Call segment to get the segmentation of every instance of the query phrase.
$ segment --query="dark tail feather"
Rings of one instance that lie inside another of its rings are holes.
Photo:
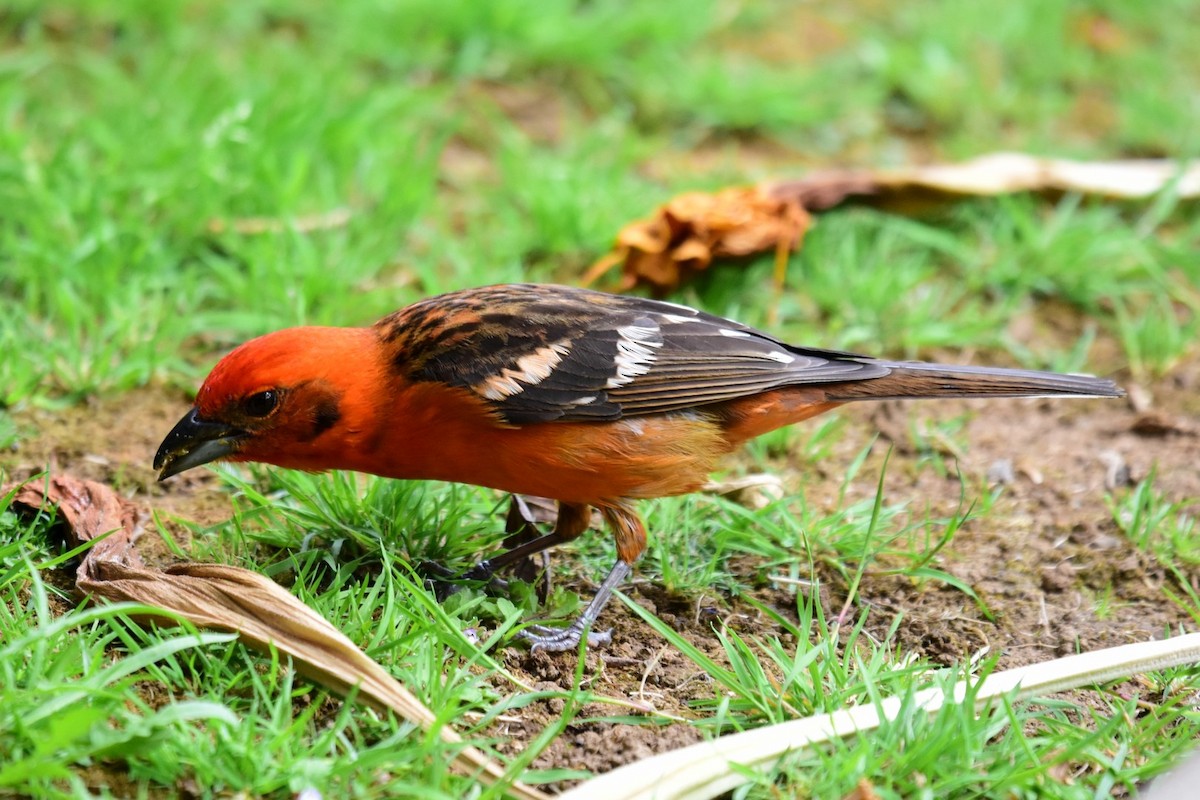
[[[1030,370],[937,364],[921,362],[878,362],[891,370],[890,374],[879,378],[831,385],[826,389],[829,400],[842,401],[877,399],[971,397],[980,398],[1047,397],[1121,397],[1126,393],[1111,380],[1085,375],[1074,375]]]

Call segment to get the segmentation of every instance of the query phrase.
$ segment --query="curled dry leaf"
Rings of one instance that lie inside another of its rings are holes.
[[[1141,199],[1172,186],[1179,198],[1200,197],[1200,167],[1169,160],[1129,160],[1106,162],[1087,162],[1041,158],[1019,153],[996,153],[961,163],[878,170],[827,170],[813,172],[798,180],[770,182],[756,186],[731,188],[712,193],[683,193],[659,208],[648,218],[630,223],[619,232],[613,252],[597,261],[583,279],[587,286],[620,264],[623,278],[615,288],[622,291],[641,286],[660,294],[671,291],[720,258],[739,257],[774,251],[776,255],[776,282],[779,287],[788,251],[798,247],[811,221],[809,214],[852,203],[882,208],[895,213],[911,213],[968,197],[1031,191],[1052,196],[1072,192],[1115,199]]]
[[[35,512],[46,506],[48,501],[67,525],[70,537],[77,543],[83,543],[116,530],[129,548],[141,534],[147,515],[143,509],[119,496],[110,488],[97,482],[72,478],[68,476],[55,476],[47,482],[28,482],[19,487],[13,501],[15,505]],[[141,564],[140,556],[131,549],[124,557]],[[16,487],[9,485],[0,490],[0,494],[7,495]],[[102,543],[106,552],[113,550],[113,543]]]
[[[643,285],[660,294],[665,294],[708,267],[714,259],[745,256],[775,250],[779,264],[785,262],[788,251],[798,246],[810,223],[810,217],[794,198],[773,194],[768,187],[751,186],[726,189],[712,194],[696,192],[679,195],[655,211],[651,217],[628,224],[618,235],[614,252],[598,261],[584,277],[583,285],[590,285],[618,264],[622,265],[621,291]]]
[[[246,645],[263,651],[273,648],[290,656],[300,673],[342,695],[357,687],[357,697],[378,708],[390,710],[426,729],[435,724],[435,714],[326,620],[268,578],[249,570],[217,564],[183,563],[160,570],[145,564],[136,546],[148,516],[145,509],[121,497],[104,484],[59,475],[43,483],[29,483],[18,488],[13,505],[34,511],[52,504],[69,528],[70,537],[80,544],[110,533],[88,550],[77,572],[76,584],[84,593],[114,601],[129,601],[160,608],[167,612],[158,620],[171,623],[175,614],[201,627],[235,632]],[[463,772],[492,783],[503,778],[503,769],[474,747],[459,749],[454,764]],[[507,787],[512,796],[534,800],[546,796],[520,783]],[[462,738],[443,725],[437,733],[447,742],[460,743]]]

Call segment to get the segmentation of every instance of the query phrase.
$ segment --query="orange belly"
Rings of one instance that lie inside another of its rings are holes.
[[[782,389],[699,410],[629,418],[611,422],[547,422],[507,428],[486,412],[483,402],[467,393],[432,384],[409,385],[403,406],[395,409],[397,418],[407,418],[406,424],[380,430],[369,447],[341,467],[397,478],[444,480],[598,506],[611,506],[622,500],[672,496],[696,491],[706,482],[720,458],[753,436],[820,413],[839,404],[824,402],[823,393]]]
[[[544,423],[517,429],[492,429],[462,438],[443,437],[430,445],[430,457],[419,473],[402,476],[449,480],[588,505],[612,505],[623,499],[638,499],[684,494],[697,490],[729,449],[716,422],[689,416],[673,415],[622,420],[608,423]]]

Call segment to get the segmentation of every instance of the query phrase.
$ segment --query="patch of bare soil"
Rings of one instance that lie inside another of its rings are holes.
[[[1117,402],[1087,401],[1074,406],[1059,401],[981,402],[963,433],[970,448],[958,467],[973,478],[1006,475],[1005,492],[985,519],[967,524],[944,554],[941,567],[974,588],[995,617],[989,621],[970,599],[948,588],[912,586],[902,579],[878,580],[864,587],[863,601],[884,612],[867,627],[882,635],[893,612],[905,614],[898,638],[904,647],[939,661],[956,662],[984,648],[1001,655],[1000,668],[1013,667],[1074,652],[1158,637],[1169,627],[1187,621],[1186,615],[1168,601],[1162,590],[1170,578],[1150,555],[1135,550],[1113,519],[1104,500],[1107,489],[1120,489],[1158,469],[1157,488],[1173,498],[1200,498],[1200,480],[1192,467],[1200,453],[1195,438],[1183,436],[1170,441],[1142,436],[1133,430],[1139,415]],[[888,495],[909,494],[939,514],[954,511],[960,486],[927,470],[906,475],[903,468],[889,472]],[[910,418],[918,427],[937,413],[929,408],[912,409]]]
[[[143,499],[166,517],[176,516],[208,526],[230,518],[232,507],[229,494],[221,489],[215,476],[203,470],[193,470],[173,479],[169,492],[159,484],[151,462],[161,440],[190,406],[190,400],[180,393],[145,389],[59,411],[32,409],[13,414],[19,429],[28,433],[13,450],[0,456],[0,470],[19,480],[50,471],[106,483],[124,495]],[[186,546],[187,529],[167,523],[174,535]]]
[[[912,514],[945,517],[960,507],[960,471],[971,488],[1002,481],[1005,489],[988,515],[967,523],[939,557],[938,566],[973,587],[991,615],[961,592],[941,584],[886,574],[886,562],[869,571],[851,611],[869,610],[867,633],[883,639],[898,614],[897,646],[940,663],[959,663],[982,651],[1000,655],[1002,669],[1068,653],[1154,638],[1191,620],[1167,598],[1177,578],[1126,540],[1106,506],[1105,493],[1156,473],[1155,487],[1174,501],[1200,499],[1200,364],[1190,364],[1149,388],[1150,399],[1102,401],[1048,400],[868,404],[843,409],[847,429],[828,458],[803,470],[793,462],[778,463],[786,484],[816,506],[833,511],[849,463],[874,433],[882,433],[846,501],[871,497],[889,445],[894,447],[885,482],[886,503],[908,501]],[[587,653],[585,680],[592,691],[630,703],[630,709],[599,703],[585,707],[532,766],[602,771],[697,740],[697,729],[667,717],[692,717],[691,703],[713,698],[717,691],[702,672],[616,603],[600,622],[615,629],[612,647]],[[0,463],[11,475],[31,475],[48,467],[113,484],[170,513],[212,524],[229,516],[229,498],[203,470],[186,473],[165,492],[156,482],[149,462],[160,438],[188,407],[185,397],[147,389],[66,412],[24,412],[18,423],[37,432]],[[709,592],[700,598],[676,595],[644,580],[636,580],[628,592],[716,660],[725,661],[712,629],[726,623],[756,634],[780,634],[773,624],[746,603]],[[502,654],[506,668],[536,687],[549,690],[571,689],[575,654],[532,653],[514,646]],[[516,753],[565,711],[562,699],[540,701],[502,718],[493,728],[503,751]],[[946,442],[929,437],[951,467],[947,476],[928,466],[929,453],[913,445],[911,433],[962,416],[968,422]],[[828,619],[834,619],[846,603],[846,586],[835,570],[821,566],[819,595]],[[785,589],[763,586],[754,595],[790,615],[796,603]],[[600,718],[640,713],[663,713],[661,726],[607,722]]]

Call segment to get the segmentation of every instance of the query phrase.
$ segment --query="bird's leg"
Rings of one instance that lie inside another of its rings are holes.
[[[489,580],[496,570],[506,567],[525,558],[576,538],[586,531],[590,518],[590,508],[586,505],[561,502],[559,506],[558,516],[553,530],[549,533],[524,542],[491,558],[482,560],[464,574],[466,578],[477,580]],[[514,503],[518,502],[518,497],[514,495]]]
[[[505,521],[505,536],[499,549],[506,550],[519,546],[542,535],[541,523],[548,522],[553,526],[558,517],[558,502],[542,497],[517,494],[512,493]],[[542,603],[546,602],[552,590],[552,572],[549,551],[545,550],[511,565],[507,571],[510,576],[535,586],[537,598]],[[506,582],[494,577],[489,586],[495,586]]]
[[[460,588],[446,582],[450,579],[457,578],[495,583],[499,581],[493,577],[496,571],[530,556],[578,537],[586,530],[590,521],[590,507],[580,504],[560,503],[558,516],[552,532],[529,539],[491,558],[483,560],[457,577],[446,568],[436,564],[424,564],[423,568],[427,574],[432,572],[435,577],[427,580],[440,601]],[[520,502],[515,494],[513,503]],[[527,516],[518,509],[522,517]]]
[[[620,506],[601,509],[616,539],[618,558],[594,596],[582,613],[565,628],[555,628],[539,625],[531,625],[519,633],[529,643],[533,651],[544,650],[553,652],[575,650],[586,633],[588,646],[607,645],[611,640],[612,629],[598,633],[591,632],[590,628],[598,619],[613,592],[632,572],[632,565],[644,552],[646,545],[646,532],[641,520],[631,509]]]
[[[531,625],[520,632],[520,636],[529,643],[532,651],[544,650],[552,652],[556,652],[576,649],[585,632],[589,646],[605,645],[611,642],[612,629],[597,633],[590,632],[590,627],[595,623],[617,586],[627,578],[632,571],[632,565],[618,559],[583,612],[566,628],[557,628],[540,625]]]
[[[543,523],[556,523],[558,515],[558,502],[547,498],[512,493],[505,521],[505,531],[507,535],[502,542],[502,547],[506,549],[515,547],[541,535],[539,525]]]

